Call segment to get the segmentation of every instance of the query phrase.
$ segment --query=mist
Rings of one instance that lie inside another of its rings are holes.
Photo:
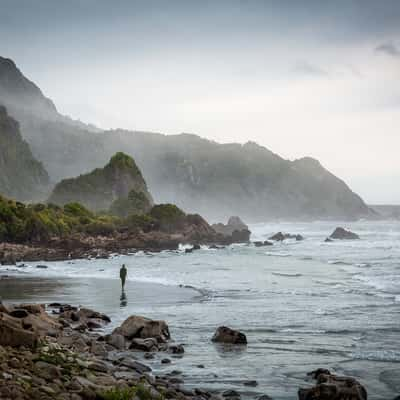
[[[167,5],[157,1],[143,2],[117,1],[112,9],[103,1],[74,1],[66,5],[45,1],[34,5],[28,1],[5,1],[0,30],[4,39],[0,46],[1,54],[13,58],[21,68],[55,103],[60,113],[105,129],[119,128],[168,134],[191,133],[222,143],[254,141],[291,160],[306,156],[320,160],[327,169],[339,176],[369,203],[400,203],[400,189],[390,183],[400,175],[397,151],[399,147],[400,101],[400,34],[398,24],[400,7],[397,2],[387,1],[379,5],[372,1],[339,1],[332,5],[309,0],[295,5],[291,2],[257,1],[249,3],[239,1],[203,2],[172,2]]]

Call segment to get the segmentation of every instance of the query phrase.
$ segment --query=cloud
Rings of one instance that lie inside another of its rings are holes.
[[[306,62],[300,62],[294,67],[293,71],[297,74],[305,76],[315,77],[319,78],[323,77],[327,77],[331,74],[325,70],[313,64]]]
[[[400,58],[400,49],[390,42],[386,42],[388,43],[384,43],[376,47],[375,50],[378,53],[382,53],[388,55],[392,57]]]

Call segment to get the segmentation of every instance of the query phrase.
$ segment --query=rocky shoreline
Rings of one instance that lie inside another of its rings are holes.
[[[112,254],[127,254],[139,251],[158,252],[165,250],[177,250],[180,244],[189,244],[193,247],[187,251],[199,249],[201,244],[218,248],[235,243],[249,243],[251,233],[246,225],[226,225],[230,230],[226,232],[217,232],[211,226],[199,216],[186,216],[184,224],[164,230],[152,230],[148,232],[140,230],[136,232],[128,231],[122,232],[114,231],[106,235],[89,235],[85,233],[79,233],[71,234],[65,237],[53,237],[47,240],[27,242],[14,242],[0,241],[0,264],[12,264],[25,261],[63,261],[71,259],[96,258],[107,258]]]
[[[56,238],[43,243],[22,244],[18,243],[0,243],[0,264],[7,265],[12,265],[18,262],[29,261],[62,261],[74,259],[97,258],[107,258],[114,254],[126,255],[140,251],[153,252],[158,252],[166,250],[177,250],[181,243],[191,244],[192,248],[188,251],[198,249],[201,244],[212,246],[216,248],[220,248],[234,242],[228,237],[213,238],[215,240],[185,240],[184,236],[178,234],[174,235],[153,232],[152,234],[144,234],[135,236],[127,235],[84,237],[78,235],[65,239]]]
[[[109,334],[105,334],[103,328],[111,321],[108,316],[90,309],[55,303],[47,305],[29,304],[7,305],[0,303],[0,398],[6,400],[129,400],[133,399],[146,400],[176,399],[187,400],[239,400],[241,395],[232,389],[219,392],[212,392],[198,388],[187,388],[182,377],[182,371],[176,370],[162,376],[154,375],[149,367],[142,360],[154,358],[154,352],[163,352],[161,363],[170,363],[172,357],[184,357],[184,346],[173,342],[166,322],[153,320],[140,316],[132,315]],[[318,381],[314,387],[298,389],[298,400],[367,400],[367,394],[365,388],[353,378],[339,377],[324,369],[319,369],[311,374]],[[211,340],[234,345],[247,345],[245,334],[220,326]],[[267,394],[258,396],[258,400],[271,400]],[[257,381],[249,381],[249,385],[257,386]]]

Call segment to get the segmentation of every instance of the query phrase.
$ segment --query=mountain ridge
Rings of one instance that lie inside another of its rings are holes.
[[[32,201],[45,194],[49,183],[49,178],[47,172],[39,161],[34,158],[27,142],[21,136],[18,122],[9,116],[7,110],[4,106],[0,105],[0,193],[21,200]]]
[[[43,162],[53,181],[86,173],[105,164],[112,155],[118,152],[125,152],[135,159],[156,202],[174,203],[188,212],[198,212],[213,221],[225,219],[232,215],[239,215],[250,222],[275,219],[355,219],[370,216],[372,212],[360,197],[350,190],[349,186],[325,169],[318,161],[308,157],[293,161],[286,160],[268,149],[253,142],[220,144],[192,134],[165,135],[157,133],[119,129],[94,132],[89,125],[77,126],[58,114],[58,119],[47,119],[33,108],[28,116],[20,110],[15,110],[16,118],[20,118],[22,133],[31,146],[33,154]],[[1,83],[2,71],[0,67],[0,103],[2,100]]]

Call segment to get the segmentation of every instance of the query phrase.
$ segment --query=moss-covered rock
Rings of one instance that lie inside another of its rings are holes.
[[[122,152],[118,152],[112,157],[107,165],[103,168],[98,168],[87,174],[81,175],[76,178],[66,179],[57,184],[48,201],[60,205],[72,202],[79,202],[87,208],[93,211],[107,210],[111,207],[115,214],[121,216],[125,216],[129,214],[129,210],[140,213],[147,212],[152,205],[153,201],[141,172],[132,158]]]

